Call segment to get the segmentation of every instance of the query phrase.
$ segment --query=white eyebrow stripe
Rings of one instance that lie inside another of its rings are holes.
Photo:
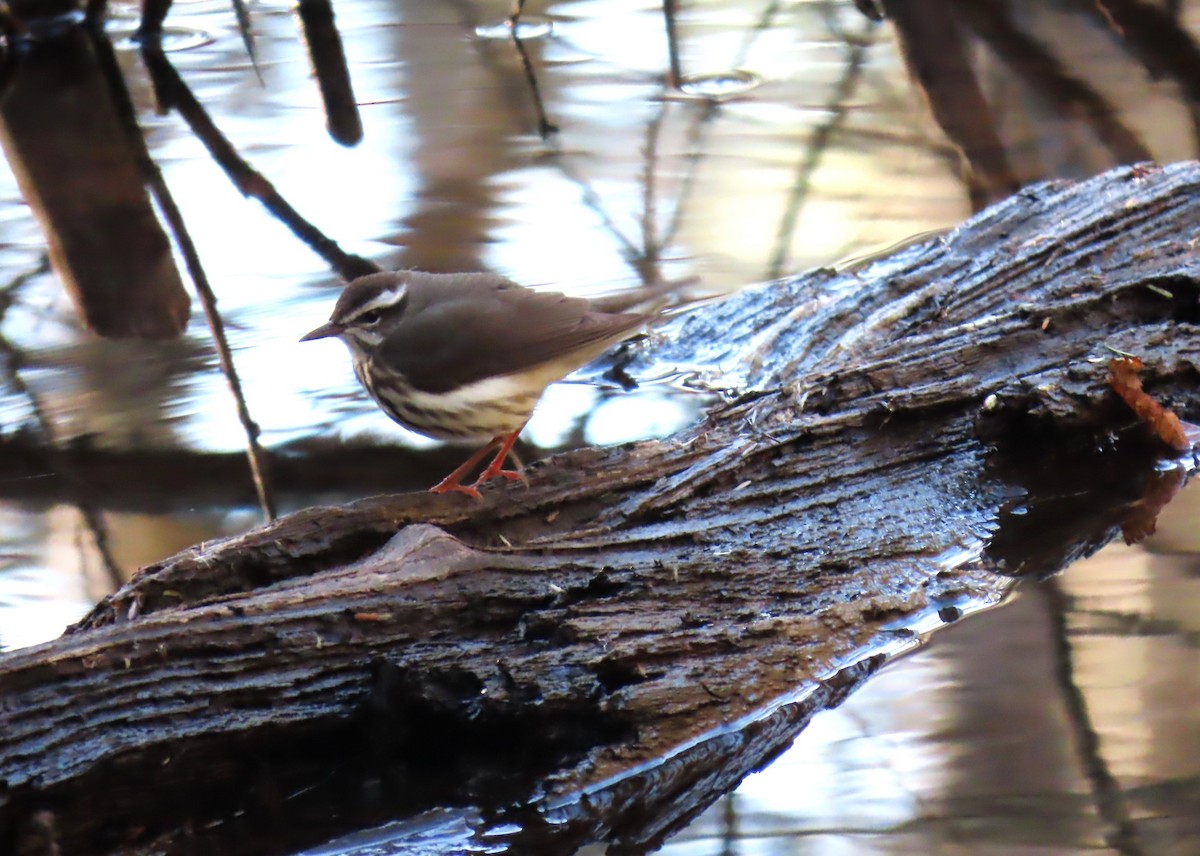
[[[407,289],[402,286],[396,289],[390,289],[381,293],[370,301],[356,308],[350,316],[350,320],[356,318],[368,312],[393,306],[400,302],[405,296]]]

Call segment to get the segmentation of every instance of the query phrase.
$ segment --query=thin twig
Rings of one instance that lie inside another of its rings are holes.
[[[258,440],[260,429],[250,414],[228,344],[223,321],[216,307],[216,298],[181,213],[166,183],[161,171],[151,157],[136,122],[136,113],[110,43],[105,38],[97,36],[92,41],[113,96],[115,111],[130,141],[130,145],[146,183],[168,226],[182,255],[199,297],[214,341],[220,366],[235,401],[237,413],[247,439],[247,455],[251,473],[260,506],[268,520],[275,519],[275,509],[268,483],[265,455]],[[143,44],[143,54],[161,52],[161,45]]]
[[[275,218],[279,220],[344,278],[348,280],[379,271],[379,266],[360,256],[345,252],[338,244],[305,218],[282,197],[270,181],[248,163],[221,132],[167,59],[160,46],[148,42],[143,45],[142,56],[152,77],[156,91],[162,105],[176,110],[242,194],[259,200]]]
[[[273,520],[277,514],[269,488],[265,454],[259,442],[260,428],[250,414],[227,340],[223,320],[216,306],[217,301],[180,211],[157,165],[147,177],[150,189],[178,245],[201,302],[207,322],[213,337],[221,369],[236,403],[237,414],[247,439],[247,455],[255,488],[260,506],[267,520]]]
[[[558,133],[559,127],[548,119],[537,78],[530,58],[523,42],[518,33],[517,17],[515,15],[510,30],[511,38],[520,58],[524,74],[531,93],[537,117],[539,133],[544,142],[553,134]]]
[[[255,40],[251,27],[250,13],[244,0],[231,0],[239,30],[246,50],[259,84],[265,86],[265,82],[257,60]]]
[[[739,815],[737,803],[738,799],[736,791],[727,794],[721,798],[721,843],[720,856],[734,856],[738,851],[738,843],[741,836],[739,829]]]

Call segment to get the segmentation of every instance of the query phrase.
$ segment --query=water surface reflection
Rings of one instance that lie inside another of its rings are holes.
[[[1193,87],[1169,50],[1152,63],[1133,29],[1122,43],[1087,4],[997,3],[1042,52],[1013,52],[1001,19],[956,14],[942,3],[923,4],[927,20],[985,37],[976,66],[1005,156],[951,144],[928,115],[944,78],[929,69],[923,96],[907,80],[903,54],[930,56],[914,20],[876,25],[847,3],[727,4],[679,10],[676,90],[668,79],[672,61],[660,6],[627,0],[529,5],[553,27],[526,42],[548,118],[559,132],[544,140],[519,57],[509,41],[476,36],[505,17],[509,4],[344,0],[335,7],[362,119],[363,141],[349,148],[331,139],[290,5],[263,3],[253,9],[260,83],[225,4],[203,0],[175,5],[169,59],[233,145],[292,205],[344,249],[387,268],[490,269],[527,284],[590,293],[656,276],[697,275],[712,293],[838,260],[954,224],[1008,182],[1090,174],[1129,154],[1181,159],[1196,154]],[[1032,586],[1005,610],[969,622],[877,678],[843,707],[820,718],[793,750],[682,834],[665,852],[1018,852],[1083,850],[1114,841],[1128,852],[1185,852],[1197,829],[1194,642],[1197,607],[1192,559],[1113,549],[1061,579],[1073,679],[1099,744],[1088,754],[1076,704],[1067,704],[1054,597]],[[11,648],[50,638],[114,585],[98,537],[121,575],[192,543],[246,530],[258,517],[238,453],[246,442],[195,305],[180,342],[103,341],[84,328],[59,279],[42,265],[47,239],[10,170],[0,174],[0,284],[13,283],[0,331],[19,357],[23,389],[8,383],[0,400],[0,532],[0,644]],[[338,443],[427,449],[430,444],[391,425],[357,390],[341,347],[295,343],[326,316],[340,282],[326,262],[232,184],[177,113],[158,114],[152,85],[132,42],[119,38],[119,57],[151,156],[171,186],[221,304],[251,410],[271,451],[283,509],[427,483],[442,459],[403,455],[351,461]],[[704,402],[661,384],[628,395],[568,384],[553,389],[525,436],[534,451],[669,433],[692,419]],[[74,482],[34,451],[48,441],[69,452]],[[1065,76],[1087,81],[1088,90],[1038,89]],[[1120,793],[1098,794],[1097,763],[1109,772]],[[114,35],[128,34],[130,8],[115,8]],[[1197,4],[1183,3],[1181,20],[1195,29]]]
[[[1151,549],[1112,546],[1052,581],[1025,586],[1003,609],[975,617],[939,634],[933,644],[887,668],[839,708],[820,714],[785,755],[714,806],[660,851],[674,856],[716,854],[1096,853],[1186,854],[1200,841],[1200,723],[1194,713],[1200,701],[1195,655],[1200,599],[1200,563],[1190,554],[1158,554]],[[1179,502],[1195,510],[1195,488]]]

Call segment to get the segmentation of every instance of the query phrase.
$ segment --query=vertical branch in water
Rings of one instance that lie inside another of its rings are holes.
[[[356,146],[363,139],[363,126],[347,62],[344,45],[336,25],[334,14],[330,0],[301,0],[296,7],[302,35],[321,96],[326,118],[326,127],[332,139],[344,146]]]
[[[517,26],[520,22],[520,18],[523,13],[525,0],[514,0],[513,6],[510,14],[509,21],[510,26],[515,30]]]
[[[1086,699],[1075,679],[1072,645],[1068,633],[1069,597],[1064,593],[1058,580],[1051,579],[1040,585],[1037,590],[1044,593],[1050,616],[1056,679],[1062,695],[1077,754],[1096,801],[1098,813],[1109,829],[1105,836],[1107,844],[1123,856],[1141,856],[1145,852],[1138,842],[1135,830],[1119,784],[1112,774],[1102,753],[1100,739],[1091,720]]]
[[[146,183],[167,224],[184,260],[201,302],[208,325],[213,336],[220,366],[236,404],[237,414],[247,439],[247,457],[259,503],[268,521],[275,518],[275,509],[268,483],[265,454],[259,442],[259,427],[250,414],[225,333],[224,324],[216,306],[217,301],[180,211],[159,169],[150,156],[136,122],[136,113],[111,46],[104,36],[96,35],[92,41],[112,92],[119,119],[126,130]],[[149,44],[143,46],[144,53],[161,49]]]
[[[670,75],[668,86],[672,88],[678,87],[682,80],[681,61],[678,46],[678,35],[676,13],[676,0],[663,0],[663,11],[668,51]]]

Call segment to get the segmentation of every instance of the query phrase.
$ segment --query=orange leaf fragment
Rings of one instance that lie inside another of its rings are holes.
[[[392,619],[392,613],[372,612],[355,612],[352,617],[355,621],[362,622],[383,622]]]
[[[1144,364],[1138,357],[1123,357],[1110,360],[1108,382],[1112,388],[1134,412],[1138,419],[1148,427],[1165,443],[1176,450],[1183,451],[1191,448],[1191,442],[1181,420],[1170,410],[1162,406],[1144,391],[1139,373]]]
[[[1121,524],[1121,528],[1124,540],[1127,545],[1138,543],[1155,533],[1159,514],[1162,510],[1176,495],[1185,483],[1185,471],[1183,467],[1175,467],[1170,470],[1152,473],[1146,485],[1142,497],[1130,507]]]

